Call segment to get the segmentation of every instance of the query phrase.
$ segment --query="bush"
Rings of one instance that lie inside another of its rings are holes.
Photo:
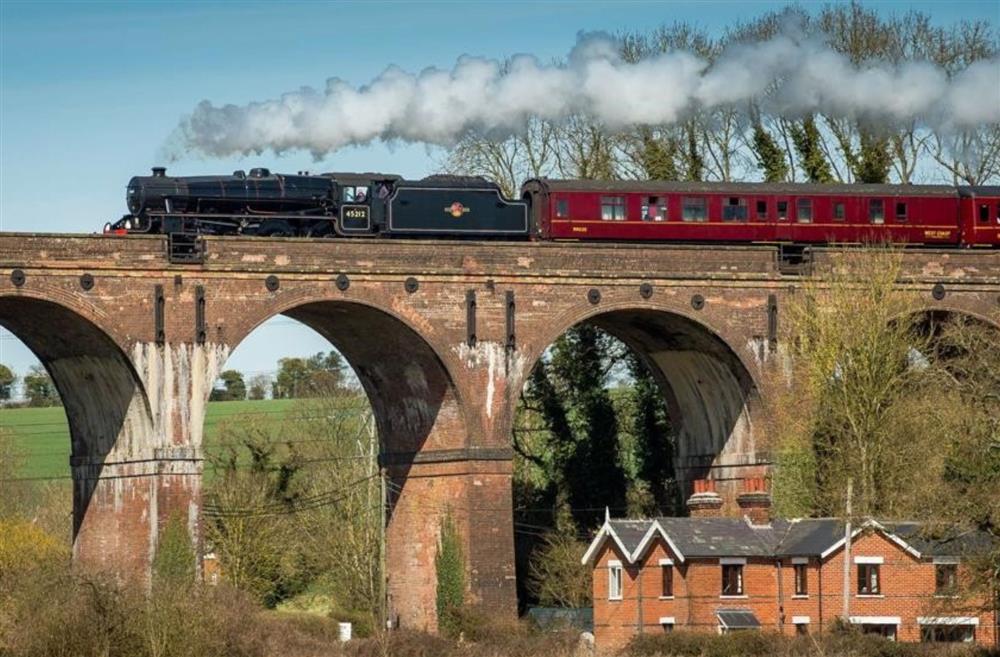
[[[722,635],[678,631],[664,634],[647,634],[639,635],[630,642],[626,652],[637,657],[651,656],[688,657],[769,657],[783,653],[788,641],[779,635],[754,631],[738,632]]]

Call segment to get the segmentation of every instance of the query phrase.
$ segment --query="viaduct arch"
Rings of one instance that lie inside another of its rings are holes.
[[[757,423],[759,379],[768,365],[783,305],[799,283],[779,271],[776,250],[768,246],[705,249],[676,246],[207,238],[203,263],[170,264],[163,238],[0,234],[0,321],[34,349],[60,386],[72,428],[77,526],[74,551],[79,561],[145,574],[155,548],[158,528],[173,513],[184,513],[196,541],[200,533],[203,416],[210,389],[232,349],[266,318],[283,313],[311,326],[337,346],[356,369],[375,409],[385,465],[401,489],[389,523],[389,580],[393,611],[404,626],[434,628],[435,560],[441,514],[452,513],[462,533],[468,569],[468,599],[502,615],[515,612],[510,431],[516,400],[533,365],[555,338],[580,321],[599,325],[644,355],[681,420],[684,468],[722,480],[766,468],[766,440]],[[1000,251],[924,251],[906,253],[901,283],[923,297],[931,309],[951,309],[990,318],[1000,316]]]

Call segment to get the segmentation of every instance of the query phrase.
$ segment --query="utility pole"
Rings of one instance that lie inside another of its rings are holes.
[[[388,498],[387,493],[387,471],[383,465],[379,470],[380,492],[379,560],[379,598],[381,631],[388,628],[387,588],[386,583],[387,573],[386,540],[385,536],[386,532]]]
[[[845,524],[844,555],[843,566],[843,588],[842,615],[844,623],[849,623],[850,583],[850,569],[852,530],[852,499],[853,481],[851,477],[848,477],[847,482]]]

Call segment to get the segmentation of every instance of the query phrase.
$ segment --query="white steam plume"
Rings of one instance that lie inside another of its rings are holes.
[[[506,67],[501,62],[464,55],[450,71],[430,68],[414,75],[392,66],[366,86],[356,88],[339,79],[330,79],[322,92],[308,87],[273,100],[217,107],[204,100],[179,124],[166,149],[175,159],[187,151],[216,156],[305,149],[318,158],[344,147],[380,140],[450,145],[468,131],[501,137],[521,130],[529,116],[557,121],[583,113],[613,130],[636,124],[658,125],[675,123],[695,111],[759,102],[766,112],[795,117],[815,112],[882,123],[918,120],[932,127],[953,130],[1000,121],[1000,58],[977,62],[950,79],[941,68],[924,62],[859,67],[820,42],[781,34],[769,40],[730,48],[713,64],[689,52],[673,51],[632,63],[621,60],[618,44],[604,33],[582,34],[563,65],[547,65],[528,55],[515,56]]]

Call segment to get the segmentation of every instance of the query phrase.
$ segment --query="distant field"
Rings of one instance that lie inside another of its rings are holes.
[[[56,478],[69,476],[70,439],[66,417],[62,407],[42,408],[0,409],[0,429],[10,430],[14,437],[14,450],[22,462],[19,475],[23,477]],[[205,427],[205,448],[211,450],[219,423],[236,415],[255,414],[263,415],[269,421],[281,422],[296,400],[263,400],[259,401],[213,402],[208,404]]]

